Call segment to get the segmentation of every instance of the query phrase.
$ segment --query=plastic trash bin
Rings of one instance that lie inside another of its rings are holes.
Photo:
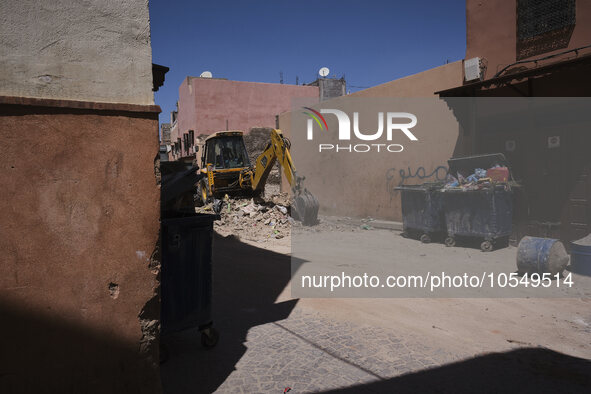
[[[442,208],[441,197],[439,190],[443,185],[442,183],[427,183],[420,185],[399,186],[395,189],[401,191],[401,201],[403,224],[403,236],[418,238],[424,243],[429,243],[434,235],[438,233],[444,233],[446,229]]]
[[[212,259],[213,221],[220,218],[216,215],[210,215],[175,211],[163,213],[161,223],[161,244],[162,256],[161,279],[161,331],[163,335],[195,327],[201,331],[201,342],[206,347],[216,346],[219,334],[212,326]]]
[[[445,189],[441,191],[447,237],[444,242],[448,246],[454,246],[456,242],[456,237],[464,237],[479,238],[483,240],[480,246],[483,251],[489,251],[493,250],[498,240],[507,238],[511,235],[512,229],[513,202],[512,193],[507,184],[494,184],[478,190]],[[496,164],[508,167],[504,154],[499,153],[458,158],[449,160],[449,173],[455,176],[458,172],[465,177],[473,173],[476,168],[490,168]]]
[[[572,242],[570,246],[571,254],[571,271],[582,275],[591,276],[591,233],[585,237],[581,239]]]

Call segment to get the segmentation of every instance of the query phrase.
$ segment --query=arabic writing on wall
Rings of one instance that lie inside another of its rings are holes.
[[[414,171],[410,166],[406,169],[402,168],[402,169],[391,168],[386,171],[386,185],[387,191],[390,196],[391,201],[397,192],[396,187],[407,184],[407,180],[415,178],[422,181],[443,181],[446,179],[448,172],[448,168],[445,166],[438,166],[429,172],[422,166],[418,167]]]

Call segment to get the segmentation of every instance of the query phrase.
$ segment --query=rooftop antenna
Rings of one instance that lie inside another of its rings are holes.
[[[201,79],[202,78],[212,78],[212,73],[209,71],[205,71],[200,74]]]
[[[324,77],[328,76],[330,71],[329,68],[325,67],[322,67],[318,72],[319,75],[324,78]]]

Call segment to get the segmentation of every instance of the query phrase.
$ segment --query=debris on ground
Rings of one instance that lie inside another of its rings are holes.
[[[375,228],[366,223],[372,222],[374,218],[361,219],[362,225],[348,218],[333,217],[325,216],[319,219],[319,223],[314,226],[304,226],[301,222],[294,220],[291,216],[290,196],[286,193],[281,193],[278,185],[267,185],[263,198],[230,197],[226,195],[221,199],[217,199],[204,206],[195,208],[196,213],[220,214],[220,220],[214,221],[214,230],[224,236],[232,235],[240,239],[262,243],[276,240],[289,241],[293,230],[301,232],[337,231],[342,232],[370,230]]]
[[[369,230],[374,228],[372,226],[367,223],[372,223],[375,219],[371,217],[367,216],[369,217],[363,218],[361,220],[362,224],[363,223],[360,227],[365,230]]]
[[[288,193],[267,193],[265,198],[252,198],[232,197],[225,195],[223,199],[216,200],[202,207],[195,207],[197,213],[216,213],[220,214],[220,220],[214,222],[214,229],[225,235],[231,234],[243,239],[261,242],[273,239],[281,239],[290,235],[291,231],[291,225],[295,221],[290,217],[289,198]]]

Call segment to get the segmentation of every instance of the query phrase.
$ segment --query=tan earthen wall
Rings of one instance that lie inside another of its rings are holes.
[[[158,125],[156,107],[122,106],[123,110],[59,108],[54,104],[50,107],[23,105],[0,105],[0,167],[3,173],[0,195],[0,251],[0,349],[0,392],[160,392],[157,343],[151,336],[155,331],[148,323],[158,319],[159,301],[155,294],[157,261],[151,258],[157,244],[159,225],[159,193],[154,174],[153,161],[158,148]],[[65,108],[84,104],[64,103]]]

